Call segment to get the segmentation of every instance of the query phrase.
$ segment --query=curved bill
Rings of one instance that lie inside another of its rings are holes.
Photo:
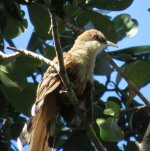
[[[107,45],[108,46],[117,47],[118,49],[118,46],[116,44],[109,41],[106,41]]]

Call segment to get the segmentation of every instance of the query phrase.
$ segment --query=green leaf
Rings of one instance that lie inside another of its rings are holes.
[[[3,34],[5,38],[10,39],[11,39],[19,35],[26,30],[27,26],[27,20],[25,20],[24,18],[23,23],[14,18],[10,17],[7,17],[7,21],[5,26],[3,30]]]
[[[100,129],[100,136],[103,141],[117,142],[121,140],[122,138],[123,140],[124,135],[122,131],[119,127],[117,123],[118,119],[118,118],[111,117],[113,118],[101,119],[103,118],[98,118],[96,121]]]
[[[70,151],[71,148],[71,151],[87,151],[91,149],[92,147],[91,141],[89,139],[86,135],[82,134],[77,134],[79,135],[74,135],[74,137],[70,137],[69,140],[67,140],[65,144],[62,146],[64,151]]]
[[[36,59],[27,57],[25,56],[23,56],[18,58],[14,61],[16,62],[11,62],[9,66],[9,71],[12,71],[10,72],[17,75],[18,74],[22,75],[21,74],[25,76],[29,76],[34,72],[36,68],[40,63],[40,61]]]
[[[32,33],[29,41],[27,46],[27,50],[35,51],[40,48],[38,47],[41,47],[41,44],[42,46],[44,42],[39,38],[35,32],[34,30],[33,33]]]
[[[35,52],[37,50],[38,50],[42,53],[43,53],[44,56],[50,59],[53,59],[55,55],[54,47],[49,45],[50,44],[48,44],[43,40],[39,38],[35,32],[33,32],[30,38],[27,48],[29,50],[31,50]],[[32,64],[33,66],[34,67],[39,64],[38,61],[35,60],[34,59]],[[31,68],[33,67],[31,66],[30,66]],[[35,66],[34,64],[35,62]]]
[[[71,19],[72,18],[76,17],[77,15],[77,13],[78,15],[81,10],[81,8],[72,4],[66,4],[68,5],[64,5],[64,10],[67,17]]]
[[[136,130],[136,133],[137,131],[140,135],[141,133],[140,139],[143,138],[143,134],[145,134],[145,132],[150,120],[149,121],[150,117],[149,110],[140,110],[131,114],[133,115],[131,116],[130,117],[130,129],[132,130]]]
[[[45,44],[45,49],[43,50],[44,52],[44,54],[47,58],[52,59],[54,58],[55,54],[55,52],[54,47],[51,46],[47,44]]]
[[[9,63],[5,63],[5,65],[2,65],[0,66],[2,70],[0,70],[0,89],[3,94],[5,97],[9,102],[17,111],[22,112],[27,115],[31,114],[30,113],[31,106],[35,98],[36,86],[33,84],[31,84],[27,83],[27,75],[29,75],[32,73],[35,66],[38,62],[33,60],[29,58],[23,57],[19,57],[21,58],[17,58],[16,60]]]
[[[127,71],[127,75],[129,78],[130,79],[135,83],[138,88],[140,88],[149,83],[150,81],[150,61],[138,61],[134,63],[132,67],[133,68],[131,68]],[[130,96],[130,100],[133,100],[131,99],[135,96],[135,92],[131,86],[129,84],[128,89],[129,87]]]
[[[126,61],[127,62],[136,60],[141,59],[149,60],[150,56],[150,47],[149,45],[147,46],[140,46],[127,48],[116,51],[110,52],[109,53],[112,57],[122,61]]]
[[[116,102],[112,101],[110,101],[106,102],[105,106],[106,104],[106,109],[104,110],[104,114],[114,116],[119,116],[120,107]]]
[[[52,0],[43,0],[46,5],[49,6],[50,6]]]
[[[128,79],[132,80],[139,89],[144,86],[150,82],[150,69],[149,71],[150,61],[148,60],[146,61],[136,61],[131,63],[125,64],[121,67],[121,70],[125,72],[126,72],[126,74],[128,78]],[[131,102],[133,98],[136,94],[133,88],[130,84],[128,84],[129,98],[128,96],[127,104],[131,103]],[[116,78],[116,83],[119,84],[119,82],[120,82],[122,78],[119,73]]]
[[[96,29],[97,29],[103,32],[105,36],[106,36],[108,40],[115,42],[117,42],[117,38],[116,31],[114,24],[107,16],[101,14],[94,11],[83,11],[79,14],[81,15],[78,15],[76,21],[78,26],[82,28],[84,27],[82,26],[86,23],[91,21]],[[107,25],[107,29],[106,27]]]
[[[127,143],[128,144],[124,146],[125,151],[139,151],[139,149],[136,143],[132,141],[130,141]]]
[[[19,89],[19,88],[18,84],[14,81],[12,81],[8,75],[9,74],[4,73],[0,68],[0,82],[4,84],[2,85],[4,85],[9,88],[15,87],[15,88]]]
[[[82,28],[90,21],[90,18],[88,17],[84,17],[89,14],[85,11],[81,11],[79,14],[78,16],[77,14],[77,18],[76,21],[78,26]]]
[[[36,90],[36,86],[33,84],[28,84],[24,89],[20,91],[17,87],[13,86],[9,87],[6,85],[0,84],[0,89],[3,94],[5,97],[14,108],[17,111],[22,113],[26,115],[30,115],[31,106],[33,103],[35,99]]]
[[[148,84],[150,81],[150,72],[149,68],[150,66],[150,62],[149,60],[145,61],[139,61],[141,60],[133,62],[132,63],[124,64],[121,68],[121,70],[125,71],[128,78],[132,80],[136,85],[139,89],[140,88],[146,84]],[[121,76],[118,74],[116,78],[116,83],[119,83],[121,79]]]
[[[37,5],[31,4],[27,6],[29,7],[28,8],[30,19],[32,23],[35,28],[36,32],[40,38],[41,37],[43,39],[48,39],[49,37],[48,33],[50,26],[50,19],[47,9],[46,10],[43,6],[43,8]]]
[[[133,80],[137,87],[139,88],[141,87],[148,82],[150,82],[150,71],[149,69],[150,65],[150,61],[136,61],[127,72],[128,73],[126,73],[129,79]]]
[[[60,36],[60,40],[62,48],[64,48],[64,49],[68,47],[69,49],[73,44],[75,39],[74,38],[72,35],[72,31],[65,31],[63,35],[64,36]],[[67,50],[69,50],[68,48]]]
[[[8,67],[4,65],[0,65],[0,71],[6,74],[6,73],[10,73],[9,72],[7,68]]]
[[[98,82],[98,81],[95,80],[94,83],[94,94],[93,99],[94,101],[99,100],[101,96],[105,93],[106,89],[104,84],[103,86],[103,84]]]
[[[92,3],[92,7],[98,8],[106,10],[117,11],[123,10],[127,8],[132,4],[133,0],[112,0],[114,1],[106,0],[93,0]]]
[[[94,74],[99,75],[110,75],[111,71],[112,73],[112,67],[111,69],[110,64],[108,60],[106,58],[105,60],[104,53],[102,52],[98,54],[96,60],[96,62],[94,70]]]
[[[128,37],[132,37],[136,35],[138,31],[138,22],[134,19],[132,19],[130,15],[126,14],[123,14],[119,15],[113,19],[113,20],[115,24],[117,34],[118,40],[121,40],[127,36]]]
[[[27,26],[27,21],[28,20],[24,19],[24,10],[23,12],[20,8],[20,5],[14,1],[12,0],[8,1],[1,1],[0,4],[1,7],[0,8],[1,13],[0,18],[1,21],[0,24],[2,36],[7,39],[11,39],[14,38],[26,30]]]
[[[18,71],[17,73],[17,70],[13,72],[14,71],[10,69],[10,67],[11,63],[8,63],[4,65],[0,65],[1,76],[1,80],[4,85],[8,87],[12,85],[12,87],[16,87],[21,90],[26,84],[26,78],[24,74],[23,73],[23,72]]]

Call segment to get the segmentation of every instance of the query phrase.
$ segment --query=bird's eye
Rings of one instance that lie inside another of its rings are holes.
[[[93,39],[98,40],[99,38],[100,37],[96,34],[94,34],[92,35]]]
[[[93,39],[98,41],[102,43],[106,43],[106,41],[105,37],[101,36],[100,36],[96,33],[95,32],[92,36]]]

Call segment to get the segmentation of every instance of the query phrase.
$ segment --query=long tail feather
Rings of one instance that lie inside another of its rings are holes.
[[[35,116],[32,117],[26,125],[23,130],[18,140],[18,145],[23,144],[21,145],[23,146],[19,147],[20,149],[26,145],[26,144],[30,144],[29,151],[50,151],[53,149],[50,149],[48,142],[49,136],[51,136],[51,138],[54,134],[54,129],[52,125],[54,120],[56,117],[58,113],[58,106],[55,95],[51,95],[48,99],[46,99],[43,105],[38,111]]]

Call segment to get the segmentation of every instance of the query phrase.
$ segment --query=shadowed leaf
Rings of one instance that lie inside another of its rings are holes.
[[[117,37],[115,27],[113,22],[106,16],[101,14],[94,11],[82,11],[77,17],[76,23],[77,21],[78,26],[83,28],[83,26],[85,26],[88,22],[92,22],[94,27],[94,28],[95,28],[103,32],[104,34],[108,39],[109,40],[113,42],[117,42]],[[107,24],[107,28],[105,28],[106,26]],[[89,27],[92,28],[93,28],[93,27]],[[111,31],[111,35],[110,33]]]
[[[119,15],[113,19],[116,29],[118,40],[121,40],[126,37],[132,37],[136,35],[138,31],[138,22],[134,19],[132,19],[130,15],[126,14],[122,14],[120,15]]]
[[[93,5],[91,6],[98,8],[106,10],[117,11],[123,10],[130,6],[132,4],[133,0],[112,0],[114,1],[106,0],[93,0],[92,3],[93,1]]]
[[[112,101],[108,101],[107,103],[106,101],[106,105],[105,103],[106,107],[104,111],[104,114],[114,116],[118,116],[119,115],[120,107],[116,102]]]
[[[110,52],[109,53],[112,57],[122,61],[124,61],[128,62],[140,59],[141,60],[149,60],[150,58],[150,46],[148,45],[146,46],[140,46],[127,48],[116,51]]]
[[[97,55],[96,62],[94,70],[94,74],[101,75],[110,75],[110,74],[113,70],[110,66],[109,61],[106,59],[105,58],[103,52],[101,52],[101,53]]]
[[[8,87],[4,85],[0,84],[0,89],[3,94],[9,102],[15,109],[17,111],[27,115],[30,115],[31,106],[33,103],[35,99],[36,90],[36,86],[33,84],[28,84],[21,92],[18,88],[14,87]]]
[[[119,118],[108,118],[106,119],[98,118],[96,121],[100,129],[100,136],[103,141],[117,142],[118,141],[122,139],[123,139],[124,134],[123,133],[119,127],[117,123],[118,119]]]
[[[49,37],[48,33],[50,26],[50,18],[48,12],[48,10],[41,6],[41,7],[37,5],[32,4],[28,6],[29,15],[32,23],[35,28],[35,30],[39,37],[41,37],[43,39],[48,39]]]

